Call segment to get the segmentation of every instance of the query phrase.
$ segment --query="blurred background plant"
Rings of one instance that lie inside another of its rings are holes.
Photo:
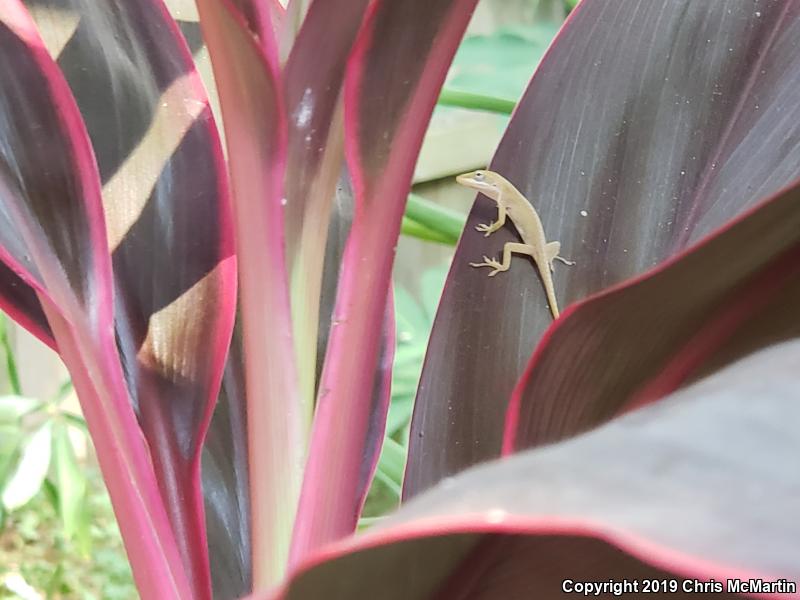
[[[110,502],[92,454],[86,450],[91,447],[85,421],[79,413],[70,381],[62,382],[53,398],[43,399],[25,396],[9,328],[10,322],[5,315],[0,315],[0,354],[4,371],[4,383],[10,393],[0,396],[0,598],[131,598],[135,591]]]
[[[454,184],[454,174],[485,166],[493,154],[511,114],[535,68],[564,19],[579,0],[481,0],[452,65],[430,124],[415,172],[413,189],[405,214],[394,273],[397,344],[392,380],[392,397],[382,454],[359,526],[365,528],[399,505],[413,402],[431,327],[453,251],[463,228],[472,195]],[[0,313],[0,513],[0,598],[133,598],[137,595],[110,502],[97,466],[80,409],[62,366],[50,351]],[[166,0],[171,9],[181,3]]]

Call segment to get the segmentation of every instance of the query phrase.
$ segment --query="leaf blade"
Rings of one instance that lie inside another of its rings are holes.
[[[800,61],[787,48],[800,28],[797,8],[777,3],[760,12],[744,5],[734,8],[682,1],[659,7],[637,0],[618,3],[590,2],[579,4],[562,28],[533,77],[490,166],[511,181],[539,210],[548,239],[561,241],[562,255],[577,262],[573,267],[557,265],[553,280],[562,307],[637,275],[672,256],[800,176],[795,123],[783,123],[788,91],[800,85]],[[506,243],[520,240],[510,226],[486,239],[470,231],[474,225],[494,219],[495,205],[479,194],[456,253],[429,348],[416,405],[405,493],[407,499],[444,477],[499,454],[508,398],[551,320],[534,264],[516,257],[509,272],[492,278],[468,265],[483,255],[497,255]],[[688,48],[703,48],[710,61],[698,66]],[[459,398],[450,412],[438,398]],[[452,352],[454,337],[464,340]],[[765,160],[749,161],[755,153]]]
[[[88,136],[70,91],[55,63],[51,60],[29,14],[21,3],[15,0],[0,8],[0,68],[14,85],[3,85],[1,107],[4,114],[0,166],[0,199],[3,203],[0,254],[8,267],[36,292],[61,354],[74,379],[99,453],[101,465],[116,509],[127,517],[119,522],[138,584],[145,593],[187,596],[189,590],[147,454],[128,399],[113,339],[110,266],[97,171]]]
[[[800,271],[796,266],[800,251],[800,183],[732,222],[717,234],[650,273],[574,306],[564,320],[549,330],[515,389],[507,416],[504,452],[561,439],[599,424],[620,411],[657,400],[712,369],[716,369],[767,344],[800,335],[800,326],[791,308],[800,292]],[[568,351],[570,363],[582,365],[578,371],[572,369],[567,378],[554,377],[552,351]],[[575,327],[583,328],[584,337],[568,340]],[[739,254],[738,261],[719,260],[733,251]],[[613,359],[609,361],[608,348],[616,348]],[[612,330],[619,337],[612,341],[608,335]],[[657,301],[664,297],[672,299],[667,303]]]
[[[98,166],[103,182],[103,198],[115,284],[115,332],[132,401],[151,452],[161,490],[185,562],[199,594],[211,594],[199,473],[200,451],[219,387],[235,309],[235,261],[226,169],[209,102],[184,40],[160,0],[137,0],[119,8],[114,2],[42,2],[36,7],[41,29],[50,41],[60,37],[77,22],[68,42],[56,57],[76,97],[98,158]]]
[[[436,486],[358,538],[331,546],[305,563],[273,598],[302,600],[323,592],[333,599],[383,594],[387,598],[466,597],[470,598],[525,597],[534,591],[544,598],[560,598],[564,580],[599,581],[616,574],[635,573],[648,578],[723,580],[730,578],[796,579],[800,570],[797,529],[792,498],[800,482],[796,473],[785,472],[800,444],[791,424],[798,409],[796,362],[800,352],[800,343],[794,340],[759,352],[654,406],[647,407],[574,439],[474,468]]]
[[[355,531],[360,500],[361,452],[370,431],[369,415],[380,344],[380,333],[390,281],[392,256],[413,171],[413,159],[418,153],[423,134],[448,65],[474,6],[473,0],[458,1],[433,4],[420,2],[377,2],[366,21],[350,59],[345,87],[345,119],[346,151],[356,197],[355,216],[345,250],[334,318],[320,389],[309,454],[292,545],[292,563],[296,563],[312,548]],[[405,68],[403,78],[385,66],[395,59]],[[344,444],[336,437],[345,427],[354,433]],[[375,90],[385,90],[392,102],[388,106]]]
[[[251,3],[220,0],[202,0],[198,2],[201,26],[211,57],[223,114],[230,164],[239,268],[241,313],[244,340],[252,518],[253,587],[260,590],[278,582],[284,570],[306,448],[306,437],[294,349],[284,241],[283,180],[286,157],[286,117],[280,85],[280,68],[277,48],[271,26],[255,30],[245,10]]]
[[[47,475],[51,459],[52,437],[52,427],[50,423],[46,423],[33,432],[22,448],[20,459],[16,469],[6,481],[3,487],[2,500],[5,509],[10,511],[21,507],[28,503],[39,491]]]

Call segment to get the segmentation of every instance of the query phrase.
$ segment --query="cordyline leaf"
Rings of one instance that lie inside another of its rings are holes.
[[[69,369],[82,404],[125,541],[136,581],[143,595],[157,597],[189,597],[189,588],[145,446],[130,404],[113,337],[112,280],[98,175],[87,133],[69,89],[35,29],[34,23],[21,3],[15,0],[4,3],[0,13],[0,77],[5,83],[0,92],[0,259],[38,295],[61,356]]]
[[[318,336],[316,381],[320,380],[331,329],[342,258],[352,223],[354,210],[354,197],[351,178],[345,167],[340,174],[332,202],[331,213],[326,240],[326,249],[320,295],[319,327]]]
[[[800,523],[796,517],[800,478],[794,465],[800,444],[795,425],[800,417],[800,387],[797,372],[800,342],[793,341],[759,352],[662,402],[620,418],[586,435],[479,467],[446,480],[362,536],[331,547],[308,561],[272,599],[353,598],[419,599],[562,598],[564,582],[646,579],[676,579],[682,593],[684,578],[722,582],[720,597],[740,597],[727,588],[727,578],[797,581],[800,576]]]
[[[0,308],[41,341],[55,350],[55,342],[44,312],[34,289],[28,285],[11,268],[0,262]]]
[[[705,3],[686,0],[656,4],[641,0],[582,2],[573,12],[539,66],[490,167],[508,178],[538,208],[548,239],[561,241],[561,255],[577,262],[572,268],[557,264],[553,282],[561,307],[640,273],[678,252],[800,176],[800,107],[791,100],[800,90],[800,57],[793,46],[800,33],[800,5],[780,2]],[[497,218],[494,203],[479,195],[456,254],[430,342],[415,409],[404,494],[408,498],[450,474],[500,453],[504,416],[509,396],[551,318],[537,270],[531,260],[515,256],[510,271],[491,278],[467,264],[484,256],[498,256],[506,242],[520,240],[510,225],[487,238],[474,231],[475,225]]]
[[[235,272],[232,225],[225,166],[207,98],[182,36],[159,0],[137,0],[120,5],[112,0],[88,3],[83,0],[36,0],[40,29],[50,41],[64,35],[63,28],[78,19],[77,27],[57,58],[76,97],[95,149],[103,184],[103,198],[116,286],[115,307],[116,335],[132,400],[148,444],[179,546],[198,597],[211,594],[199,468],[202,444],[219,388],[232,327],[235,305]],[[55,19],[56,10],[67,14]]]
[[[380,456],[392,392],[392,374],[396,345],[396,333],[393,295],[390,291],[385,310],[380,355],[375,376],[375,386],[368,410],[369,427],[362,450],[357,493],[359,514],[368,494],[372,478]],[[322,372],[329,336],[334,325],[332,319],[342,258],[353,219],[354,201],[351,181],[346,167],[341,174],[335,191],[326,245],[319,314],[319,342],[317,350],[316,377],[318,381]]]
[[[281,62],[285,62],[293,47],[297,35],[304,24],[308,12],[313,3],[313,0],[288,0],[286,3],[286,8],[281,18],[280,27],[276,26],[276,38],[279,42],[280,50]]]
[[[347,158],[355,189],[355,215],[344,253],[331,334],[318,397],[311,444],[292,545],[292,561],[296,562],[317,546],[354,532],[361,503],[362,451],[372,430],[370,414],[393,256],[416,156],[444,75],[476,2],[472,0],[445,0],[434,2],[412,0],[400,3],[380,1],[372,5],[348,65],[345,88],[345,126]]]
[[[294,358],[284,245],[283,216],[283,185],[286,127],[280,83],[277,50],[270,26],[255,32],[253,22],[242,8],[252,4],[241,0],[235,3],[224,0],[197,0],[204,38],[210,53],[224,118],[236,217],[237,253],[241,286],[240,303],[244,342],[252,517],[253,586],[257,590],[277,584],[284,571],[305,457],[306,441]]]
[[[220,600],[240,598],[252,590],[249,492],[249,481],[247,451],[247,422],[244,365],[241,330],[238,326],[234,331],[219,398],[204,446],[202,474],[214,598]]]
[[[294,336],[306,429],[310,429],[316,390],[316,373],[315,364],[318,334],[323,270],[333,198],[344,158],[341,92],[347,59],[361,24],[368,0],[328,0],[312,4],[293,44],[283,75],[283,81],[288,128],[285,185],[285,231],[287,267],[291,283]]]
[[[657,272],[576,305],[545,336],[513,395],[508,413],[504,452],[509,452],[566,438],[607,420],[621,410],[657,399],[702,375],[763,346],[800,335],[800,320],[796,309],[800,295],[800,183],[741,218],[687,254],[669,262]]]

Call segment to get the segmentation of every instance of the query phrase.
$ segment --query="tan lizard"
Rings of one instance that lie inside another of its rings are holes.
[[[469,263],[474,267],[492,267],[489,277],[510,269],[511,253],[524,254],[532,257],[541,275],[547,297],[554,320],[559,314],[551,274],[554,270],[553,261],[557,259],[568,265],[576,264],[557,255],[560,250],[560,241],[547,242],[541,220],[533,206],[510,182],[496,172],[485,170],[479,170],[457,176],[456,180],[460,184],[479,191],[496,202],[498,207],[498,220],[487,224],[479,224],[475,229],[484,233],[486,237],[503,227],[508,215],[522,239],[523,243],[508,242],[503,248],[502,263],[485,256],[482,263]]]

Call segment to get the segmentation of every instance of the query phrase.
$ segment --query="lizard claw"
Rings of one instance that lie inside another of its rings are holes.
[[[493,270],[487,275],[491,277],[504,270],[501,263],[484,255],[483,257],[484,261],[480,263],[468,263],[473,267],[491,267]]]
[[[487,224],[483,223],[479,224],[475,227],[476,231],[485,232],[483,237],[487,237],[494,231],[493,229],[494,223],[492,222]]]

